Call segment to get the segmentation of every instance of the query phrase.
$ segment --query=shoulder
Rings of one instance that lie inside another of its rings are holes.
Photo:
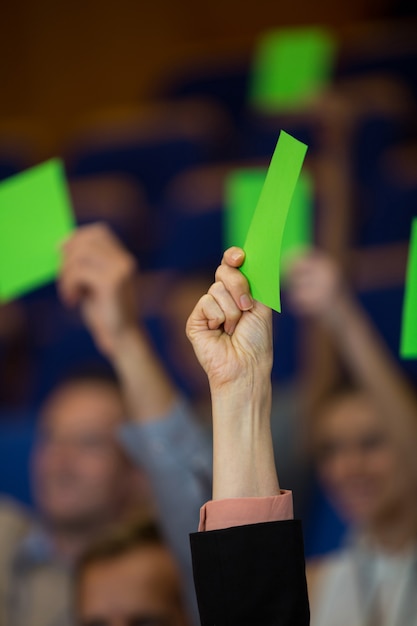
[[[0,498],[0,543],[4,544],[20,537],[25,534],[33,523],[33,519],[28,510],[13,500],[5,498]]]
[[[344,569],[346,564],[349,559],[349,550],[339,550],[325,555],[311,558],[306,562],[306,572],[307,584],[310,598],[313,598],[318,593],[318,589],[322,586],[324,580],[330,576],[332,577],[336,575],[339,570]]]
[[[309,559],[306,563],[306,573],[307,585],[310,598],[314,596],[317,589],[320,578],[322,578],[325,567],[325,558],[321,557],[316,557]]]

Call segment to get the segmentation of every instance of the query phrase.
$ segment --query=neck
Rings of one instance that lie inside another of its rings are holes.
[[[102,519],[98,523],[93,521],[80,523],[66,524],[53,522],[55,521],[46,522],[46,526],[55,551],[63,560],[72,563],[78,558],[85,549],[97,536],[98,532],[102,532],[107,526],[106,522]],[[109,518],[108,523],[112,522]]]
[[[417,544],[417,508],[416,499],[414,498],[399,506],[388,514],[373,521],[365,530],[366,534],[372,543],[386,551],[391,552],[399,552],[404,551]]]
[[[55,551],[64,561],[73,562],[80,556],[93,537],[93,534],[88,534],[60,529],[55,529],[51,532],[51,536]]]

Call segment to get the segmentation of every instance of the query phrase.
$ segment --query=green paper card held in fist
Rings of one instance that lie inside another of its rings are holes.
[[[300,176],[296,184],[285,224],[281,248],[281,274],[285,273],[288,263],[294,255],[304,252],[312,246],[314,237],[313,233],[314,229],[313,218],[313,181],[307,172],[301,172]]]
[[[232,171],[225,180],[225,188],[224,193],[225,197],[224,228],[224,236],[225,248],[236,246],[243,248],[252,218],[260,196],[266,178],[267,168],[244,168]]]
[[[59,244],[70,234],[74,227],[74,222],[63,165],[60,160],[54,159],[10,178],[0,183],[0,301],[6,301],[19,296],[54,279],[58,273],[60,262]]]
[[[233,246],[238,246],[243,248],[252,218],[262,190],[268,170],[264,168],[242,168],[231,172],[226,179],[225,184],[224,242],[226,248]],[[313,240],[313,183],[308,173],[302,172],[297,182],[285,223],[281,248],[281,273],[285,272],[286,261],[294,255],[311,247]]]
[[[400,353],[403,358],[417,358],[417,218],[414,218],[412,224],[408,258],[407,269],[403,308],[402,327],[400,345]]]
[[[287,215],[307,149],[306,145],[281,131],[249,229],[244,245],[246,258],[241,270],[248,280],[251,288],[251,292],[254,298],[279,312],[281,311],[280,294],[280,273],[281,249]]]

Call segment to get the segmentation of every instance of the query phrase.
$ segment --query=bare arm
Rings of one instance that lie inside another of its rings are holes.
[[[138,320],[135,282],[137,270],[134,260],[109,230],[104,225],[93,225],[78,230],[64,246],[64,262],[60,280],[60,290],[64,302],[70,306],[79,306],[86,325],[92,334],[98,349],[111,361],[120,382],[130,423],[118,432],[127,452],[148,475],[159,514],[159,521],[170,546],[182,570],[191,616],[197,613],[192,582],[192,571],[189,550],[188,534],[195,529],[199,509],[210,496],[211,460],[210,442],[184,402],[179,402],[179,394],[155,352],[143,326]]]
[[[373,397],[392,432],[406,445],[412,444],[414,450],[417,433],[417,402],[414,394],[394,359],[362,309],[344,284],[335,263],[325,254],[316,252],[297,260],[293,265],[290,276],[290,293],[295,310],[302,315],[315,316],[330,334],[341,356],[357,383]]]
[[[216,281],[205,296],[201,298],[188,320],[187,333],[199,360],[208,377],[212,399],[213,425],[213,499],[278,495],[279,487],[275,466],[270,428],[272,347],[271,310],[259,303],[252,301],[246,279],[235,267],[240,266],[244,259],[242,250],[233,248],[225,253],[223,261],[216,274]]]
[[[269,625],[274,624],[309,624],[309,614],[300,523],[286,516],[269,519],[267,514],[254,520],[247,510],[266,501],[270,504],[288,496],[281,496],[274,461],[270,428],[272,347],[271,310],[259,303],[250,301],[248,282],[237,269],[244,259],[241,249],[231,248],[224,255],[222,264],[216,272],[216,281],[198,303],[187,322],[187,333],[199,360],[208,377],[212,399],[214,439],[213,501],[210,506],[218,511],[241,505],[240,513],[229,516],[227,525],[217,523],[206,532],[195,533],[190,536],[195,582],[202,625],[245,624]]]
[[[114,368],[121,384],[129,416],[141,422],[148,421],[165,415],[170,411],[177,395],[176,390],[155,353],[145,331],[138,322],[135,292],[135,278],[137,271],[134,259],[122,246],[106,226],[99,224],[79,229],[64,246],[64,262],[60,280],[60,290],[64,301],[71,306],[80,305],[84,321],[92,334],[99,350],[108,357]]]

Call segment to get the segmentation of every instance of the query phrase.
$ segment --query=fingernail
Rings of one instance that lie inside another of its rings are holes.
[[[231,257],[233,261],[237,261],[242,258],[242,251],[240,250],[235,250],[235,251],[231,253]]]
[[[252,308],[253,307],[253,303],[252,299],[249,295],[245,294],[243,294],[240,298],[240,306],[241,310],[247,310]]]

